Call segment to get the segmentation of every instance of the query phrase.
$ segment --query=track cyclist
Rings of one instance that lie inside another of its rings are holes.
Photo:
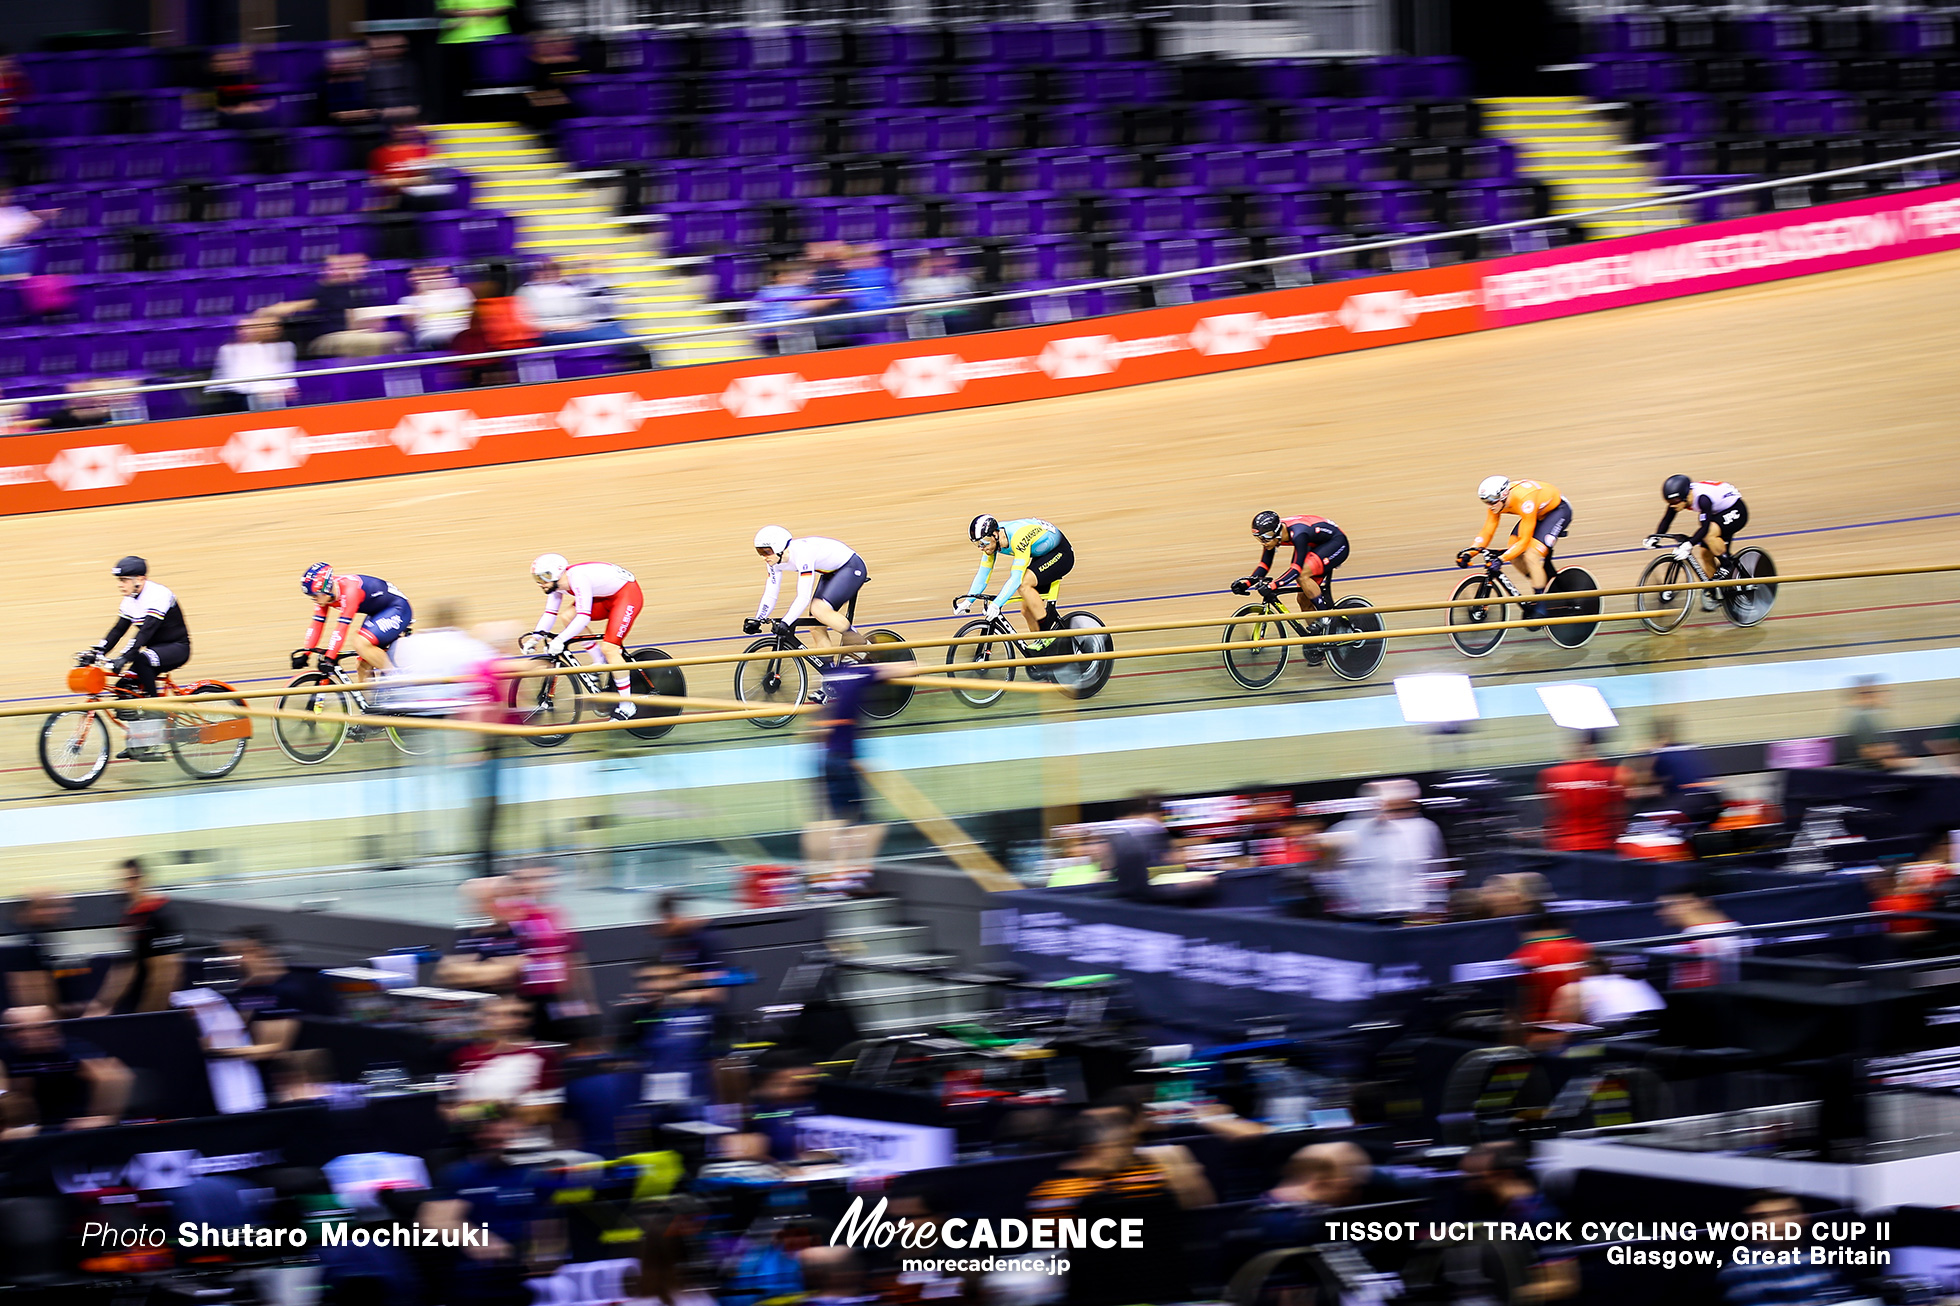
[[[819,643],[834,648],[868,643],[868,639],[851,628],[849,610],[858,592],[868,581],[868,565],[847,544],[825,537],[792,537],[787,529],[772,524],[759,530],[754,538],[754,549],[767,565],[767,581],[756,615],[743,623],[744,634],[756,635],[767,621],[777,636],[791,636],[795,623],[807,614],[819,624]],[[779,596],[782,573],[786,568],[797,574],[797,594],[781,619],[769,621]]]
[[[984,614],[990,621],[997,618],[1011,596],[1018,596],[1027,631],[1031,634],[1060,626],[1057,604],[1060,581],[1072,571],[1075,561],[1071,544],[1059,528],[1043,519],[1031,518],[1002,521],[984,513],[971,520],[968,539],[982,551],[982,560],[965,596],[955,603],[954,612],[964,614],[984,596],[1003,549],[1012,565],[996,596],[989,601]],[[1031,651],[1046,647],[1049,640],[1027,641]]]
[[[191,649],[187,623],[174,593],[159,582],[148,579],[146,560],[132,555],[122,558],[111,570],[122,597],[116,621],[105,636],[86,651],[95,658],[106,658],[125,633],[135,629],[126,648],[107,662],[107,670],[116,677],[127,670],[136,676],[145,697],[155,697],[160,675],[186,665]]]
[[[1728,579],[1732,573],[1722,559],[1733,552],[1733,542],[1749,522],[1749,511],[1737,487],[1724,481],[1696,481],[1684,474],[1674,474],[1664,480],[1662,492],[1666,507],[1656,531],[1643,543],[1650,548],[1664,547],[1671,542],[1665,538],[1678,512],[1687,509],[1697,513],[1700,527],[1688,540],[1673,549],[1676,560],[1684,562],[1697,550],[1705,573],[1712,579]],[[1700,596],[1704,611],[1714,611],[1721,605],[1720,591],[1705,588]]]
[[[386,581],[362,574],[336,574],[328,563],[319,562],[306,567],[302,577],[302,592],[317,606],[303,646],[293,652],[291,666],[296,670],[303,669],[308,659],[317,655],[322,670],[330,669],[350,636],[360,661],[356,679],[366,682],[374,671],[390,669],[391,663],[386,650],[408,630],[414,616],[408,599]],[[339,614],[330,644],[324,650],[319,645],[330,611],[337,609]]]
[[[546,640],[545,651],[554,657],[562,654],[569,643],[597,620],[604,623],[598,647],[601,662],[617,665],[625,661],[623,644],[644,604],[643,594],[632,572],[606,561],[570,564],[563,555],[548,553],[535,558],[530,575],[545,593],[545,608],[527,642]],[[616,693],[630,693],[630,673],[622,668],[612,672]],[[567,594],[572,598],[573,614],[561,632],[553,633]],[[632,719],[637,713],[633,703],[617,703],[611,715],[618,720]]]
[[[1351,549],[1347,538],[1339,526],[1323,517],[1305,515],[1282,518],[1272,509],[1255,514],[1251,529],[1263,549],[1258,563],[1249,575],[1232,583],[1231,591],[1243,596],[1257,589],[1277,592],[1297,586],[1300,611],[1327,609],[1323,580],[1331,582],[1333,570],[1348,558]],[[1292,549],[1291,561],[1277,578],[1267,581],[1277,551],[1284,546]]]
[[[1488,507],[1485,523],[1471,545],[1456,555],[1457,566],[1465,568],[1496,538],[1505,512],[1519,517],[1512,531],[1513,541],[1498,561],[1518,564],[1535,593],[1542,594],[1549,583],[1551,556],[1558,538],[1566,533],[1573,516],[1572,507],[1550,483],[1533,480],[1514,480],[1496,475],[1485,478],[1478,486],[1477,497]],[[1541,604],[1525,603],[1521,609],[1525,618],[1539,617]]]

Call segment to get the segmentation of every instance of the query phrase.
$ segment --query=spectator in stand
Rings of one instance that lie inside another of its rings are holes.
[[[507,35],[511,32],[510,14],[514,7],[514,0],[437,0],[436,7],[442,24],[438,42],[440,47],[444,121],[470,121],[468,91],[478,88],[477,46],[496,37]]]
[[[556,144],[558,124],[577,112],[570,92],[590,76],[590,70],[580,53],[576,40],[563,31],[540,30],[531,34],[528,54],[530,67],[528,88],[524,94],[520,116],[547,144]]]
[[[857,1253],[851,1247],[818,1245],[804,1248],[798,1255],[804,1286],[802,1301],[807,1306],[853,1306],[874,1300],[863,1295],[864,1275]]]
[[[29,210],[15,203],[11,187],[0,183],[0,281],[20,281],[34,273],[37,255],[36,250],[27,242],[36,231],[60,212],[59,208]]]
[[[310,357],[369,357],[404,351],[408,340],[403,333],[380,328],[382,319],[372,311],[388,303],[384,285],[371,275],[366,254],[334,254],[326,260],[322,276],[307,299],[275,303],[260,311],[263,315],[286,323],[286,334]]]
[[[1513,872],[1489,877],[1480,888],[1485,918],[1499,918],[1536,915],[1550,899],[1549,883],[1538,872]]]
[[[418,350],[441,350],[451,345],[470,323],[476,300],[469,290],[461,285],[449,269],[439,264],[422,264],[410,269],[411,293],[402,301],[408,309],[414,344]]]
[[[254,68],[250,48],[241,46],[216,49],[210,57],[205,81],[216,126],[242,133],[255,173],[276,173],[284,170],[281,164],[282,141],[272,127],[276,101],[267,95]]]
[[[671,891],[661,895],[658,903],[659,917],[648,927],[653,941],[652,960],[698,973],[719,973],[721,969],[721,944],[711,925],[705,920],[685,915],[682,910],[684,899],[680,893]]]
[[[0,403],[0,436],[25,434],[41,429],[45,424],[43,420],[30,416],[31,410],[27,404],[20,402]]]
[[[35,154],[32,145],[20,132],[18,122],[18,108],[33,92],[32,84],[11,52],[0,46],[0,149],[5,151],[8,160],[0,169],[0,183],[25,184],[32,172]]]
[[[452,1053],[451,1066],[457,1078],[447,1110],[452,1119],[465,1120],[480,1118],[486,1105],[534,1119],[550,1116],[550,1108],[523,1099],[558,1088],[562,1084],[559,1050],[535,1041],[530,1035],[532,1008],[519,997],[496,997],[482,1005],[475,1039]]]
[[[1177,846],[1165,822],[1162,805],[1155,796],[1145,794],[1126,801],[1119,808],[1116,819],[1087,826],[1084,830],[1095,842],[1095,856],[1121,896],[1139,902],[1179,905],[1196,905],[1208,898],[1217,884],[1214,876],[1188,873],[1185,869],[1185,851]]]
[[[98,396],[98,392],[125,388],[128,383],[117,378],[88,378],[68,384],[64,389],[66,399],[62,407],[46,420],[45,428],[52,430],[76,430],[111,424],[119,419],[115,401]]]
[[[1610,1026],[1663,1010],[1666,1002],[1654,988],[1643,980],[1616,972],[1606,959],[1595,954],[1587,959],[1577,980],[1560,988],[1553,1001],[1551,1019],[1566,1023]]]
[[[1749,937],[1698,887],[1686,887],[1659,894],[1656,912],[1667,925],[1689,940],[1669,950],[1687,955],[1688,959],[1675,963],[1670,981],[1673,988],[1698,988],[1733,982],[1739,978],[1740,960],[1749,947]]]
[[[113,964],[86,1012],[89,1016],[171,1010],[169,995],[181,986],[184,934],[167,897],[151,890],[145,867],[133,857],[122,864],[126,908],[122,923],[125,958]]]
[[[429,169],[433,153],[421,128],[413,122],[397,121],[389,127],[387,142],[372,151],[367,158],[371,182],[380,192],[380,208],[403,207],[403,193],[406,188],[422,179]]]
[[[809,1057],[793,1049],[776,1048],[762,1054],[755,1063],[744,1131],[724,1138],[723,1157],[790,1164],[798,1159],[798,1122],[814,1112],[815,1091],[820,1075]]]
[[[63,1016],[78,1014],[62,1001],[50,933],[64,927],[72,911],[69,899],[60,893],[43,890],[26,893],[13,913],[13,937],[3,955],[6,978],[6,1004],[15,1007],[50,1007]]]
[[[624,341],[631,338],[619,323],[604,320],[608,312],[597,294],[583,283],[567,279],[557,261],[547,258],[539,262],[516,296],[528,320],[537,328],[539,343],[546,345]]]
[[[900,283],[898,298],[906,305],[922,306],[907,314],[908,334],[916,338],[957,333],[972,329],[974,322],[972,310],[956,309],[934,309],[931,305],[968,298],[975,293],[975,281],[950,255],[934,252],[922,255],[915,264],[912,274]]]
[[[472,1128],[467,1158],[440,1172],[435,1186],[417,1211],[416,1224],[436,1230],[487,1229],[483,1245],[466,1245],[444,1300],[495,1306],[521,1306],[534,1298],[525,1286],[526,1266],[556,1250],[562,1238],[542,1177],[533,1167],[512,1163],[511,1152],[524,1133],[518,1121],[491,1108]]]
[[[779,354],[803,352],[814,346],[814,339],[808,329],[786,330],[780,328],[808,316],[813,302],[813,271],[808,263],[790,262],[777,265],[771,269],[769,283],[758,290],[749,312],[749,322],[779,326],[778,330],[753,332],[753,339],[765,354]]]
[[[514,993],[523,969],[523,944],[509,920],[505,905],[510,889],[503,876],[484,876],[464,881],[459,888],[465,920],[453,952],[438,962],[436,982],[458,989],[496,993]]]
[[[1851,685],[1851,706],[1845,722],[1837,752],[1837,764],[1842,767],[1871,771],[1902,769],[1911,762],[1887,735],[1884,717],[1886,707],[1884,687],[1876,676],[1860,676]]]
[[[1545,799],[1544,842],[1547,848],[1562,851],[1613,851],[1625,823],[1625,794],[1618,767],[1599,758],[1595,732],[1575,731],[1571,746],[1572,760],[1543,769],[1539,776],[1539,790]]]
[[[219,349],[207,392],[212,396],[214,412],[245,412],[282,408],[296,401],[298,393],[296,381],[287,378],[297,369],[294,345],[278,338],[278,324],[270,318],[254,316],[239,322],[236,338]]]
[[[1672,719],[1662,716],[1652,722],[1653,750],[1645,756],[1628,760],[1621,780],[1635,811],[1677,810],[1695,822],[1709,815],[1719,800],[1718,788],[1710,779],[1707,766],[1697,749],[1679,741]]]
[[[1240,1220],[1240,1230],[1249,1250],[1263,1251],[1324,1241],[1317,1226],[1326,1211],[1356,1203],[1359,1186],[1356,1165],[1347,1152],[1360,1150],[1353,1143],[1309,1145],[1296,1150],[1286,1163],[1279,1183],[1265,1193]],[[1362,1174],[1367,1170],[1365,1152],[1360,1163]]]
[[[97,1128],[120,1122],[134,1078],[124,1064],[84,1039],[57,1026],[55,1012],[46,1006],[13,1007],[4,1012],[5,1040],[0,1049],[5,1074],[0,1079],[0,1120],[6,1127],[0,1137],[12,1139],[49,1131]]]
[[[875,246],[866,245],[857,247],[842,246],[840,284],[844,299],[832,312],[872,312],[896,307],[898,298],[891,271],[886,265],[881,253]],[[840,342],[856,344],[869,342],[891,330],[891,319],[873,316],[837,324]]]
[[[1518,979],[1516,1011],[1520,1023],[1530,1025],[1551,1020],[1555,998],[1562,989],[1580,979],[1585,965],[1593,956],[1592,947],[1571,934],[1556,917],[1542,910],[1520,926],[1522,945],[1511,954],[1509,959],[1523,969]]]
[[[550,902],[556,876],[549,867],[531,866],[513,870],[508,877],[504,913],[524,950],[516,991],[533,1006],[533,1027],[541,1037],[573,1044],[594,1034],[599,1011],[590,984],[590,970],[560,910]]]
[[[402,36],[395,34],[369,36],[367,41],[366,80],[366,104],[385,123],[406,120],[413,121],[421,117],[423,99],[419,77],[411,64],[406,61],[407,43]]]
[[[1439,828],[1419,811],[1420,788],[1414,780],[1392,779],[1370,782],[1362,787],[1361,796],[1371,801],[1374,811],[1350,816],[1319,837],[1321,847],[1337,856],[1341,915],[1396,920],[1419,914],[1429,907],[1428,877],[1439,868],[1446,854]]]
[[[1558,1224],[1559,1212],[1543,1195],[1522,1149],[1514,1142],[1479,1143],[1460,1162],[1467,1192],[1493,1206],[1501,1219],[1522,1225]],[[1515,1303],[1547,1303],[1577,1298],[1580,1286],[1578,1263],[1567,1254],[1543,1248],[1541,1240],[1533,1240],[1531,1265],[1526,1282],[1514,1288],[1510,1300]]]
[[[327,124],[344,128],[356,139],[372,143],[380,127],[378,113],[371,104],[369,75],[369,53],[365,46],[338,46],[327,49],[325,76],[319,92],[319,108]]]
[[[471,286],[475,302],[469,326],[454,339],[451,350],[458,356],[522,349],[539,343],[538,332],[518,299],[509,292],[507,272],[487,268]],[[501,357],[463,366],[468,385],[477,386],[506,383],[517,378],[516,359]]]
[[[812,823],[803,840],[812,888],[841,892],[854,892],[866,889],[884,832],[883,824],[867,822],[861,772],[855,757],[868,699],[881,682],[919,672],[915,661],[864,663],[840,658],[823,672],[821,716],[815,721],[823,747],[822,790],[827,819]]]
[[[222,1055],[262,1061],[290,1050],[299,1030],[299,1022],[306,1017],[331,1017],[339,1014],[331,988],[303,972],[293,971],[287,964],[277,938],[265,927],[248,925],[223,942],[226,949],[238,958],[241,981],[228,998],[247,1026],[252,1039],[252,1047],[226,1050]]]
[[[1751,1244],[1760,1252],[1770,1254],[1748,1260],[1730,1260],[1717,1271],[1716,1280],[1729,1306],[1818,1306],[1850,1300],[1853,1295],[1833,1267],[1811,1264],[1805,1253],[1808,1216],[1797,1197],[1764,1188],[1746,1198],[1740,1216],[1752,1225],[1766,1225],[1774,1237]]]

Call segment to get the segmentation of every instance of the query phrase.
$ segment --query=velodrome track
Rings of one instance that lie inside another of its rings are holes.
[[[765,521],[848,540],[872,565],[859,623],[950,636],[948,604],[974,569],[963,526],[976,511],[1047,516],[1068,531],[1079,559],[1064,605],[1094,607],[1110,624],[1230,613],[1225,584],[1250,566],[1249,516],[1267,506],[1334,517],[1356,542],[1343,587],[1384,603],[1445,597],[1460,575],[1447,564],[1481,519],[1471,489],[1490,472],[1552,480],[1578,509],[1562,552],[1610,585],[1632,583],[1648,555],[1631,549],[1659,518],[1658,481],[1673,470],[1736,481],[1751,503],[1752,529],[1785,573],[1960,559],[1959,253],[1513,329],[1028,405],[541,463],[0,520],[0,554],[15,623],[0,694],[17,701],[58,694],[70,652],[103,633],[117,600],[106,569],[122,553],[139,552],[183,600],[197,647],[190,671],[244,682],[280,680],[309,615],[296,578],[315,559],[393,580],[425,616],[438,598],[457,599],[468,622],[530,622],[540,606],[526,566],[542,550],[619,561],[639,574],[650,605],[633,636],[679,653],[734,651],[763,577],[749,538]],[[1785,588],[1774,621],[1747,633],[1705,616],[1670,637],[1629,628],[1571,653],[1516,633],[1494,657],[1471,663],[1437,638],[1395,644],[1377,682],[1412,670],[1469,670],[1487,684],[1539,671],[1611,675],[1960,646],[1960,575]],[[1253,703],[1209,657],[1129,663],[1087,711],[1102,715]],[[34,761],[31,721],[0,722],[0,803],[16,811],[56,796]],[[947,723],[1001,725],[1036,711],[1027,699],[975,713],[943,695],[921,696],[889,730],[922,732]],[[83,802],[190,786],[174,766],[118,764]],[[1381,695],[1385,684],[1351,687],[1296,663],[1265,697],[1274,701]],[[1954,680],[1936,680],[1899,695],[1900,725],[1960,716]],[[654,748],[727,741],[767,746],[788,741],[739,724],[689,727]],[[236,778],[290,779],[298,771],[260,738]],[[1366,770],[1358,759],[1292,759],[1274,779]],[[360,769],[397,760],[381,742],[346,749],[329,770]],[[1198,641],[1210,631],[1127,637],[1123,647]],[[726,671],[692,676],[695,694],[727,696]],[[1390,625],[1431,624],[1436,614],[1410,614]]]

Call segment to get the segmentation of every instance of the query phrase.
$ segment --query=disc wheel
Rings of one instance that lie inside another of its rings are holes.
[[[1515,619],[1516,615],[1508,596],[1497,582],[1487,574],[1468,577],[1458,585],[1451,596],[1453,600],[1491,600],[1490,602],[1450,609],[1448,619],[1451,640],[1466,657],[1479,658],[1490,654],[1502,643],[1507,629],[1487,629],[1490,624]]]
[[[1597,621],[1550,625],[1545,628],[1551,639],[1562,647],[1570,649],[1582,647],[1594,636],[1598,628]],[[1541,609],[1546,617],[1597,616],[1602,607],[1602,600],[1597,596],[1588,598],[1547,601]],[[1551,581],[1546,590],[1547,596],[1576,591],[1585,591],[1599,588],[1594,578],[1584,568],[1572,567],[1561,570]]]
[[[331,758],[348,736],[348,724],[343,721],[323,718],[324,714],[348,714],[353,707],[344,693],[294,695],[277,699],[277,706],[283,710],[305,714],[306,719],[294,720],[279,718],[274,721],[275,741],[291,760],[303,765],[317,765]],[[289,690],[305,690],[336,685],[335,681],[324,672],[312,671],[296,676],[288,685]]]
[[[111,756],[109,728],[97,710],[73,710],[52,715],[45,720],[38,741],[39,761],[50,779],[65,789],[80,790],[91,786],[107,768]]]
[[[1378,637],[1322,646],[1326,649],[1328,666],[1339,676],[1350,681],[1366,680],[1378,670],[1385,656],[1386,641]],[[1352,595],[1339,601],[1330,620],[1335,624],[1334,633],[1342,633],[1343,629],[1365,634],[1379,634],[1385,627],[1379,614],[1371,611],[1352,612],[1351,609],[1365,609],[1372,606],[1366,599]]]
[[[182,770],[194,778],[215,779],[229,775],[240,764],[248,745],[248,736],[243,734],[208,740],[203,737],[207,727],[229,725],[243,718],[211,714],[180,708],[167,714],[166,733],[170,752]],[[224,694],[225,690],[215,685],[206,685],[193,690],[186,698]],[[226,706],[245,707],[243,699],[223,699]]]
[[[879,720],[886,720],[896,716],[908,705],[914,692],[914,686],[882,681],[870,687],[863,701],[863,710],[868,717]],[[881,629],[869,632],[867,637],[873,648],[864,658],[871,663],[906,661],[910,655],[904,650],[879,652],[877,646],[903,643],[902,637],[893,631]]]
[[[1729,587],[1722,604],[1731,622],[1740,627],[1751,627],[1761,622],[1770,614],[1778,587],[1772,582],[1777,573],[1770,557],[1761,549],[1751,547],[1741,550],[1736,556],[1736,577],[1754,579],[1765,583]]]
[[[1678,627],[1691,611],[1698,590],[1665,590],[1635,595],[1636,609],[1643,613],[1642,624],[1655,633],[1667,633]],[[1651,585],[1672,585],[1696,580],[1690,566],[1664,553],[1650,561],[1641,574],[1638,584],[1643,587]]]
[[[575,724],[581,716],[583,704],[579,696],[580,687],[576,673],[561,671],[554,674],[512,681],[507,703],[517,715],[517,724],[540,727],[561,728]],[[524,737],[533,745],[540,748],[557,747],[570,737],[568,733],[550,733]]]
[[[951,646],[947,651],[948,675],[965,683],[954,691],[955,695],[970,707],[979,708],[988,706],[1000,699],[1007,691],[998,687],[1014,680],[1017,668],[991,666],[996,660],[1013,656],[1012,646],[1004,643],[978,643]],[[972,637],[992,633],[993,628],[987,620],[982,619],[966,623],[957,630],[956,637]]]
[[[1228,672],[1241,687],[1250,690],[1261,690],[1273,683],[1283,671],[1291,651],[1288,645],[1262,645],[1254,642],[1265,639],[1283,639],[1291,633],[1284,619],[1269,616],[1265,604],[1248,604],[1233,614],[1233,623],[1225,628],[1221,641],[1228,645],[1223,654],[1223,661]]]
[[[745,661],[737,664],[734,685],[737,699],[752,708],[793,708],[802,704],[808,696],[809,671],[805,657],[783,657]],[[787,725],[793,718],[794,713],[785,711],[782,715],[768,715],[751,718],[751,723],[760,729],[776,729]],[[777,650],[779,642],[773,637],[766,637],[753,642],[744,652],[755,653]]]
[[[1052,655],[1072,653],[1077,655],[1107,653],[1113,649],[1113,643],[1102,622],[1092,613],[1084,611],[1070,614],[1064,621],[1063,630],[1073,633],[1055,639],[1046,652]],[[1074,699],[1088,699],[1101,691],[1109,681],[1114,664],[1106,658],[1051,665],[1053,679]]]
[[[687,695],[683,668],[666,665],[647,668],[637,668],[630,673],[630,690],[637,695],[655,695],[678,698]],[[636,720],[654,723],[629,727],[626,733],[642,740],[657,740],[670,733],[674,724],[657,724],[661,718],[679,715],[683,709],[673,705],[659,706],[641,704],[636,706]],[[670,663],[671,656],[659,648],[645,647],[627,651],[628,661]]]

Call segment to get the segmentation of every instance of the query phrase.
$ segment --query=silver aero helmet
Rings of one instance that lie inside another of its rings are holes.
[[[999,523],[993,515],[981,514],[972,519],[969,528],[969,540],[976,544],[984,542],[998,531]]]
[[[565,557],[555,553],[546,553],[536,558],[531,565],[531,576],[541,586],[550,587],[562,579],[569,565]]]
[[[1478,486],[1477,495],[1479,499],[1488,504],[1495,505],[1502,502],[1510,491],[1512,483],[1508,478],[1500,475],[1493,475],[1482,480]]]
[[[766,549],[780,555],[787,549],[792,537],[788,530],[777,525],[769,525],[759,529],[754,538],[754,548],[758,550]]]

